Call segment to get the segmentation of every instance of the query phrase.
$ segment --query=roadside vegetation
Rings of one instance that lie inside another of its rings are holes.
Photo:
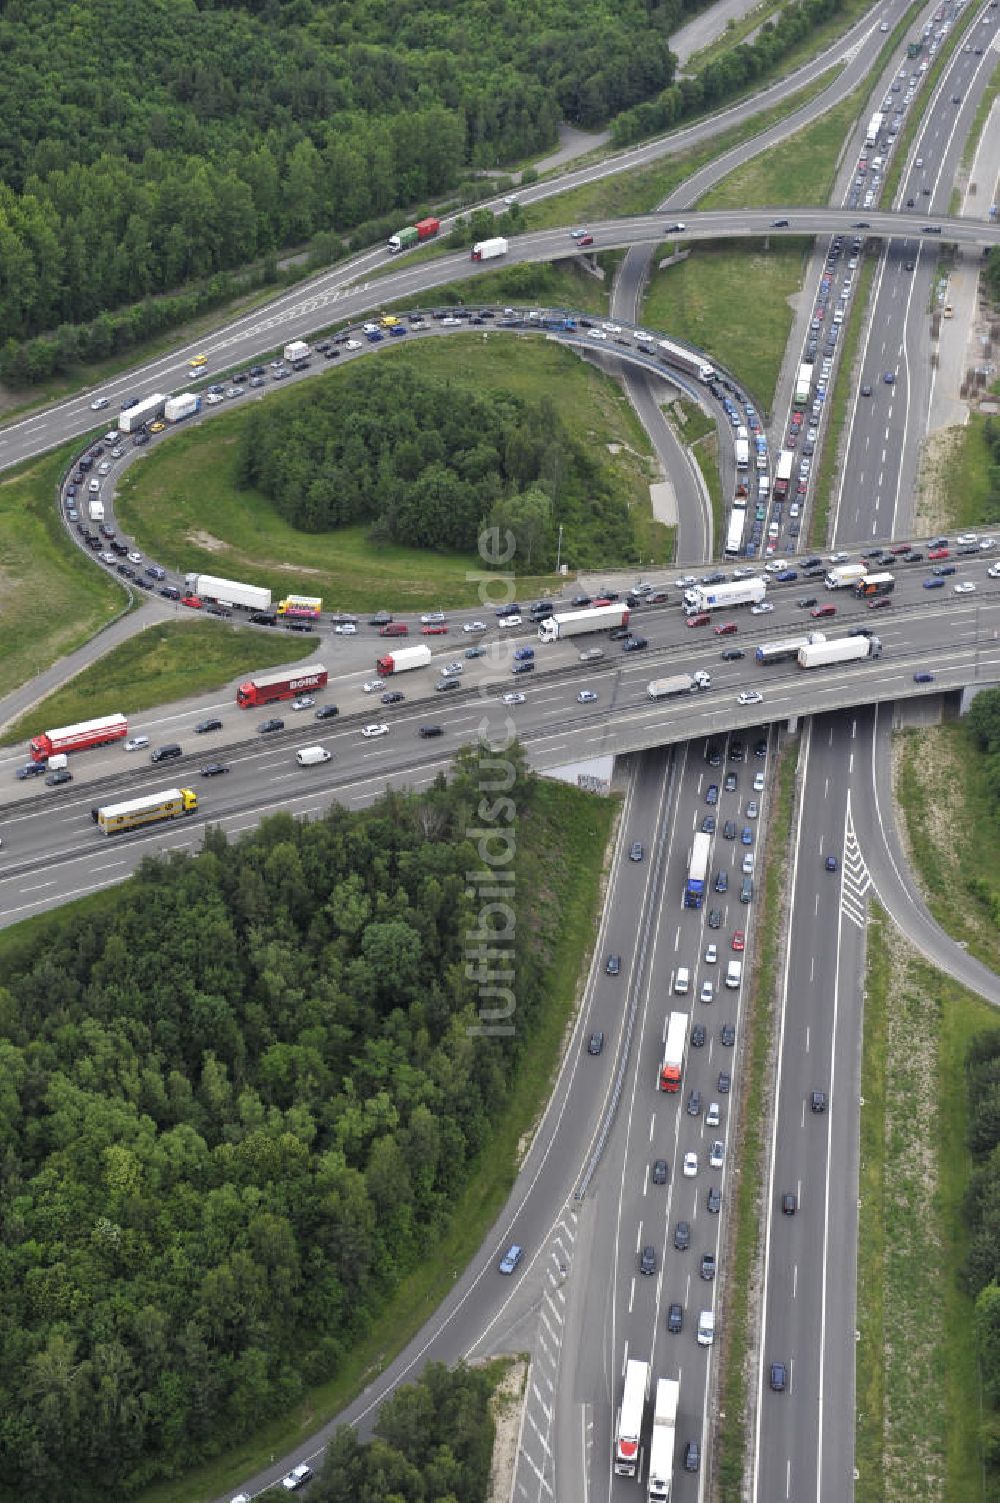
[[[102,715],[121,712],[131,716],[175,700],[218,689],[240,675],[311,656],[317,649],[317,638],[278,632],[273,634],[191,618],[185,610],[183,620],[158,622],[117,646],[5,729],[0,745],[24,740],[44,726],[67,725]]]
[[[124,477],[115,506],[125,525],[151,554],[166,562],[271,586],[319,594],[339,609],[374,609],[389,604],[401,610],[478,603],[481,562],[476,552],[448,552],[403,546],[359,523],[320,533],[297,532],[259,491],[239,488],[241,437],[249,416],[237,411],[179,434]],[[537,413],[549,407],[574,448],[585,455],[601,492],[627,507],[631,540],[621,543],[619,564],[640,557],[635,539],[649,525],[652,466],[648,440],[620,386],[569,352],[538,336],[527,349],[523,337],[487,332],[488,339],[458,334],[414,348],[387,350],[377,357],[378,367],[420,373],[425,381],[449,384],[460,406],[471,398],[503,400],[506,395]],[[597,508],[578,508],[579,550],[574,552],[568,527],[561,556],[572,570],[595,555],[601,526]],[[519,576],[518,588],[526,594],[558,590],[561,581],[544,572]],[[311,396],[307,393],[273,394],[267,411],[292,412]],[[363,364],[356,369],[319,378],[316,389],[366,380]],[[560,457],[556,485],[568,485],[569,471]],[[630,518],[642,517],[641,530]]]
[[[678,398],[664,409],[681,442],[688,447],[698,466],[711,502],[715,551],[719,552],[720,540],[724,535],[725,513],[719,464],[719,443],[716,423],[694,402]]]

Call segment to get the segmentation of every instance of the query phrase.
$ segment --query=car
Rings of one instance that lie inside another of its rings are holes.
[[[265,734],[280,731],[284,729],[284,721],[279,718],[270,718],[258,724],[258,732]]]
[[[708,917],[708,927],[713,930],[721,928],[723,920],[723,915],[721,910],[715,909],[710,909]]]
[[[521,1245],[515,1243],[510,1246],[501,1259],[498,1265],[498,1270],[501,1274],[508,1275],[513,1273],[523,1258],[523,1249]]]
[[[668,1333],[673,1334],[681,1333],[683,1326],[683,1307],[680,1303],[674,1302],[669,1305],[666,1324]],[[675,1248],[677,1246],[675,1233]]]
[[[792,1215],[796,1214],[797,1208],[797,1195],[793,1192],[784,1192],[781,1198],[781,1210],[784,1215]]]
[[[386,724],[380,723],[371,723],[362,728],[361,733],[364,738],[369,739],[380,737],[388,734],[389,728]]]
[[[600,1029],[591,1033],[588,1044],[588,1053],[595,1056],[602,1054],[604,1043],[604,1033]]]
[[[203,720],[197,723],[194,728],[197,734],[202,734],[222,729],[223,725],[222,720],[216,717],[212,717]]]
[[[686,229],[686,222],[678,221],[665,227],[665,233],[683,233]]]
[[[51,786],[59,786],[73,780],[73,774],[66,768],[60,768],[46,775],[44,780],[46,785]]]
[[[735,822],[728,818],[724,823],[723,830],[723,838],[730,840],[735,840],[737,833]]]
[[[444,677],[434,686],[436,692],[446,692],[460,689],[461,685],[457,676]]]
[[[109,405],[109,399],[103,396],[99,396],[92,400],[90,404],[91,410],[96,411],[100,411],[106,409]]]
[[[644,848],[641,841],[633,841],[629,850],[629,859],[634,862],[641,862],[644,858]]]
[[[657,1262],[655,1248],[650,1244],[646,1244],[642,1249],[639,1264],[639,1268],[640,1274],[645,1276],[654,1275],[657,1270]]]
[[[715,1278],[717,1269],[716,1258],[713,1253],[708,1252],[702,1255],[700,1267],[700,1275],[703,1280],[710,1281]]]
[[[914,673],[913,680],[916,683],[929,683],[934,682],[934,673],[923,671]]]
[[[741,843],[745,846],[750,846],[753,842],[753,832],[751,826],[744,826],[741,832],[740,837]]]
[[[684,1177],[695,1177],[698,1172],[698,1161],[697,1154],[693,1151],[689,1151],[684,1154],[683,1161],[683,1173]]]
[[[727,622],[714,627],[715,634],[719,636],[726,636],[736,634],[739,628],[737,622]]]
[[[729,1072],[724,1071],[720,1071],[718,1077],[717,1086],[721,1094],[729,1094],[731,1087],[731,1076]]]
[[[713,806],[718,803],[719,793],[719,789],[717,783],[710,783],[706,789],[705,800],[706,804]]]
[[[834,616],[837,612],[837,607],[832,604],[825,604],[816,607],[810,611],[810,616],[814,619],[826,619]]]
[[[718,1102],[712,1101],[709,1104],[705,1114],[705,1127],[718,1128],[721,1122],[721,1110]]]
[[[363,690],[366,694],[381,691],[383,687],[383,679],[365,681],[362,686]]]
[[[303,1463],[297,1466],[289,1473],[282,1478],[281,1484],[282,1488],[288,1491],[294,1491],[305,1485],[313,1476],[312,1470],[307,1464]]]
[[[404,693],[400,691],[390,691],[383,694],[380,702],[385,705],[390,705],[404,701],[405,697]],[[293,708],[298,707],[293,704]]]
[[[645,637],[638,635],[632,635],[627,638],[623,644],[623,651],[628,653],[640,651],[646,649],[648,645],[648,641]]]
[[[924,589],[930,589],[943,588],[945,582],[943,578],[937,577],[930,577],[923,580],[922,584]]]
[[[827,1093],[819,1089],[815,1089],[810,1092],[809,1103],[811,1112],[819,1114],[823,1113],[827,1110],[828,1100]]]
[[[589,690],[580,690],[577,695],[577,701],[581,703],[592,703],[598,701],[598,696],[596,692]],[[641,855],[639,858],[631,858],[634,859],[641,859]]]
[[[976,586],[974,582],[970,581],[962,581],[953,586],[954,593],[964,594],[976,592]]]
[[[894,372],[888,371],[885,372],[883,377],[884,383],[890,386],[894,384],[895,378]]]
[[[714,942],[707,945],[704,954],[704,960],[706,964],[716,964],[718,961],[718,953],[717,946]]]
[[[763,702],[763,695],[758,690],[746,690],[739,693],[737,703],[742,706],[758,704]]]
[[[731,944],[732,951],[736,953],[743,953],[745,950],[745,931],[737,929],[733,934]]]
[[[724,870],[720,869],[716,874],[714,882],[714,891],[720,895],[728,891],[728,875]]]
[[[708,765],[712,767],[717,767],[721,765],[722,759],[722,753],[718,742],[709,742],[705,751],[705,760]]]
[[[696,612],[686,617],[685,623],[688,628],[700,627],[709,624],[711,620],[711,615],[707,612]]]
[[[795,603],[799,608],[806,609],[816,608],[817,602],[816,596],[800,597]]]
[[[606,973],[610,976],[619,976],[621,969],[621,956],[614,953],[610,953],[607,958],[606,965]]]
[[[721,1209],[721,1192],[718,1187],[710,1186],[707,1193],[706,1202],[707,1211],[711,1214],[719,1214]]]
[[[506,692],[501,697],[501,701],[504,705],[511,706],[522,704],[525,702],[526,698],[525,694],[518,692]]]
[[[473,660],[486,655],[486,648],[481,645],[475,645],[466,649],[463,655],[466,660]]]
[[[743,659],[746,656],[745,649],[731,647],[726,649],[720,654],[721,660],[726,661],[735,661]]]
[[[443,612],[439,611],[426,613],[421,615],[420,620],[423,625],[437,625],[445,623],[446,618]]]
[[[693,1439],[686,1442],[684,1453],[684,1470],[690,1473],[698,1473],[700,1466],[700,1450],[699,1443]]]
[[[570,237],[577,241],[582,240],[587,233],[587,231],[583,228],[576,228],[570,231]]]
[[[326,705],[316,709],[314,718],[318,720],[324,720],[334,718],[338,715],[340,709],[335,705]]]
[[[498,622],[499,627],[503,629],[510,629],[518,627],[522,624],[522,617],[518,614],[514,614],[505,617],[501,617]]]
[[[837,872],[839,865],[837,856],[833,854],[828,854],[825,858],[824,862],[825,870],[829,872]]]
[[[668,1160],[661,1158],[654,1160],[652,1171],[652,1181],[654,1185],[663,1185],[668,1182],[669,1174],[669,1169]]]
[[[180,603],[185,606],[192,609],[202,609],[203,603],[198,596],[190,595],[181,597]]]
[[[704,1004],[711,1004],[714,1000],[714,983],[710,980],[706,980],[702,982],[700,993],[700,1001]]]
[[[477,620],[463,624],[463,632],[468,633],[478,633],[488,631],[487,623]]]
[[[933,560],[937,561],[947,559],[950,551],[946,541],[944,542],[938,540],[933,542],[928,546],[927,556],[928,560]]]
[[[735,1044],[735,1026],[731,1023],[724,1023],[720,1029],[720,1038],[721,1042],[724,1047],[733,1047]]]
[[[448,634],[448,629],[447,625],[442,625],[429,625],[421,628],[422,635],[441,635]]]
[[[771,1362],[770,1367],[770,1373],[769,1382],[771,1390],[775,1392],[784,1392],[787,1384],[787,1377],[785,1364],[781,1362]]]
[[[988,577],[993,578],[1000,578],[1000,563],[997,563],[990,566],[987,571]]]
[[[228,773],[230,767],[220,762],[212,762],[201,767],[200,771],[200,775],[204,777],[210,777]]]
[[[357,633],[357,624],[350,622],[340,622],[335,625],[334,630],[336,634],[345,635],[352,635]]]
[[[126,752],[132,752],[137,750],[144,749],[150,745],[149,737],[144,735],[137,735],[127,739],[124,743],[124,748]]]
[[[738,775],[731,771],[726,773],[724,781],[724,788],[726,792],[731,792],[736,791],[738,784]]]
[[[751,614],[756,615],[768,614],[774,611],[774,603],[765,600],[757,603],[751,606]]]
[[[686,1105],[686,1111],[688,1115],[695,1116],[700,1115],[702,1108],[702,1098],[699,1090],[693,1089],[689,1094]]]
[[[779,228],[789,228],[789,220],[786,218],[780,218],[772,221],[772,227]]]
[[[768,747],[767,738],[761,738],[754,744],[754,756],[759,759],[766,759]]]
[[[745,817],[751,819],[759,818],[759,803],[757,799],[752,799],[747,802],[745,810]]]

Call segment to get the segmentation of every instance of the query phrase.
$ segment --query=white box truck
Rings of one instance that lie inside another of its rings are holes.
[[[834,566],[827,572],[824,582],[827,589],[831,590],[845,588],[854,585],[864,578],[868,571],[863,563]]]
[[[648,1363],[637,1359],[629,1359],[626,1368],[623,1396],[619,1414],[615,1443],[614,1471],[616,1475],[634,1477],[637,1471],[641,1432],[648,1374]]]
[[[185,576],[185,585],[190,593],[211,601],[218,601],[256,611],[269,611],[271,604],[271,590],[219,577],[190,573]]]
[[[95,497],[89,501],[89,513],[91,521],[96,522],[103,522],[106,515],[103,502],[99,498]]]
[[[147,422],[162,417],[167,399],[164,394],[153,394],[120,411],[118,422],[119,429],[124,432],[136,432]]]
[[[485,261],[505,255],[509,248],[508,240],[503,237],[494,237],[475,244],[472,248],[471,259],[475,261]]]
[[[563,638],[586,633],[628,626],[630,613],[627,606],[615,603],[571,612],[557,612],[539,623],[538,635],[541,642],[552,642]]]
[[[879,638],[859,635],[840,638],[834,640],[814,641],[800,647],[797,660],[800,668],[812,668],[881,657],[882,645]]]
[[[692,674],[681,674],[652,681],[647,685],[647,694],[650,699],[657,700],[672,697],[677,695],[694,693],[701,689],[708,689],[711,685],[711,675],[702,669]]]
[[[656,1389],[649,1463],[647,1496],[650,1503],[670,1503],[675,1441],[675,1431],[680,1387],[678,1379],[661,1379],[657,1381]]]
[[[169,397],[166,402],[163,415],[166,422],[175,423],[200,411],[201,405],[201,398],[196,393],[185,392]]]
[[[684,592],[683,607],[685,616],[718,609],[728,609],[743,605],[755,605],[763,601],[766,595],[767,581],[758,575],[747,579],[730,581],[712,586],[694,586]]]
[[[296,340],[285,345],[282,353],[285,361],[292,362],[309,357],[311,351],[308,343],[301,340]]]

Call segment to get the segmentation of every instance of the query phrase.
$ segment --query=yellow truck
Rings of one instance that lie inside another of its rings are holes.
[[[195,812],[198,807],[197,793],[189,789],[175,788],[113,804],[91,808],[92,818],[102,832],[108,835]]]

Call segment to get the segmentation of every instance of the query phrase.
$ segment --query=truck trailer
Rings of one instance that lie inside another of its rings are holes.
[[[813,641],[800,648],[797,660],[800,668],[812,668],[881,657],[882,645],[879,637],[858,635],[839,638],[833,640]]]
[[[675,1093],[679,1091],[682,1081],[688,1041],[688,1014],[683,1012],[671,1012],[669,1016],[663,1058],[660,1068],[658,1086],[661,1091]]]
[[[309,344],[301,340],[296,340],[285,345],[283,349],[283,359],[289,363],[308,358],[311,353]]]
[[[627,1363],[623,1396],[619,1414],[615,1445],[614,1471],[616,1475],[634,1477],[637,1470],[642,1422],[648,1374],[648,1363],[637,1359],[630,1359]]]
[[[801,364],[798,369],[794,398],[795,404],[804,405],[810,400],[813,370],[811,364]]]
[[[241,607],[255,611],[269,611],[271,604],[271,593],[269,589],[219,577],[190,573],[185,576],[185,583],[188,593],[208,600]]]
[[[694,835],[684,894],[684,907],[689,908],[701,908],[704,897],[711,846],[711,836],[706,832],[699,832]]]
[[[746,470],[749,466],[749,440],[745,437],[737,437],[735,440],[735,459],[737,470]]]
[[[880,112],[875,112],[871,116],[867,126],[865,142],[866,146],[872,147],[876,145],[880,133],[884,122],[884,114]]]
[[[163,416],[167,398],[164,394],[153,394],[120,411],[117,425],[122,432],[136,432],[147,423]]]
[[[558,612],[540,622],[538,630],[539,641],[550,642],[570,636],[628,626],[630,615],[628,607],[615,603],[571,612]]]
[[[242,708],[260,707],[280,700],[290,699],[317,689],[325,688],[329,679],[326,668],[318,665],[312,669],[291,673],[287,670],[255,675],[238,686],[236,704]]]
[[[276,607],[277,615],[287,619],[312,620],[318,620],[321,614],[323,601],[321,597],[307,597],[293,594],[280,601]]]
[[[696,692],[701,689],[708,689],[711,685],[711,675],[702,669],[692,674],[680,674],[652,681],[647,685],[647,694],[650,699],[657,700]]]
[[[648,1503],[669,1503],[670,1498],[675,1442],[675,1431],[680,1387],[678,1379],[662,1379],[657,1380],[648,1473]]]
[[[423,667],[428,666],[432,659],[431,649],[425,644],[401,648],[391,653],[376,658],[376,670],[381,678]]]
[[[728,609],[743,605],[754,605],[764,601],[768,581],[758,575],[747,579],[730,581],[711,586],[694,586],[684,592],[684,614],[689,615],[717,609]]]
[[[475,261],[485,261],[505,255],[510,247],[507,239],[503,237],[494,237],[474,244],[471,251],[471,259]]]
[[[128,722],[125,716],[116,714],[41,733],[30,740],[29,749],[32,760],[37,762],[46,761],[53,756],[103,745],[126,737],[128,733]]]
[[[794,450],[788,449],[779,452],[775,478],[774,493],[775,499],[782,499],[787,495],[789,484],[791,479],[795,456]]]
[[[388,238],[387,247],[390,254],[398,253],[437,235],[440,229],[440,219],[430,216],[402,229]]]
[[[195,393],[185,392],[169,397],[165,403],[163,416],[166,422],[173,423],[180,421],[199,412],[201,408],[201,397]]]
[[[826,589],[831,590],[852,587],[865,578],[867,574],[867,568],[863,563],[840,565],[830,569],[826,574],[824,582]]]
[[[198,796],[193,790],[175,788],[117,803],[91,808],[91,817],[105,836],[194,812],[198,809]]]
[[[688,349],[668,339],[657,340],[661,360],[664,364],[677,366],[689,373],[694,375],[701,381],[706,384],[714,380],[717,373],[714,367],[696,352]]]

